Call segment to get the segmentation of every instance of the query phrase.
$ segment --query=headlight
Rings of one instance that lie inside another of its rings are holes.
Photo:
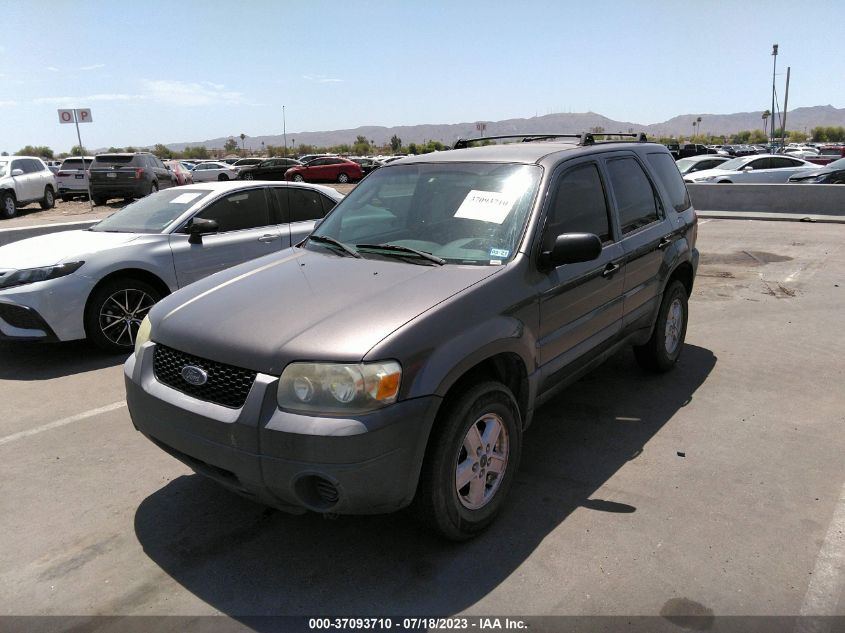
[[[299,362],[292,363],[286,367],[280,378],[277,399],[280,408],[295,411],[334,414],[351,414],[371,411],[394,403],[398,395],[401,378],[401,366],[394,361],[346,364]]]
[[[56,278],[68,275],[79,269],[85,262],[79,261],[51,266],[36,268],[17,270],[8,273],[4,276],[0,277],[0,288],[5,288],[37,282]]]
[[[140,325],[136,336],[134,352],[135,352],[136,357],[142,345],[151,339],[151,323],[149,316],[145,316]]]

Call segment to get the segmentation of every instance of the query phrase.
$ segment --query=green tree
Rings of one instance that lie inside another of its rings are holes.
[[[124,148],[120,148],[112,146],[108,148],[107,152],[110,153],[122,153],[126,151]]]
[[[2,151],[4,152],[0,153],[0,156],[7,156],[9,155],[7,151]]]
[[[757,129],[752,131],[749,137],[749,142],[753,144],[760,143],[766,143],[767,139],[766,133],[762,130]]]
[[[352,147],[352,151],[356,154],[361,155],[365,155],[370,153],[371,149],[370,141],[363,136],[362,135],[358,135]]]
[[[153,150],[153,154],[162,159],[168,159],[173,158],[173,152],[164,145],[159,143],[154,146]]]
[[[138,149],[133,146],[127,146],[125,149],[125,151],[129,153],[133,153],[138,151]]]
[[[245,150],[245,141],[246,135],[243,133],[242,133],[239,135],[242,142],[242,154]]]
[[[89,151],[85,148],[78,145],[74,145],[70,150],[69,154],[72,156],[85,156],[89,155]]]
[[[390,146],[391,150],[395,153],[400,151],[402,146],[402,142],[400,137],[394,133],[390,140]]]
[[[590,128],[589,132],[596,134],[600,134],[605,132],[605,129],[601,126],[595,126],[591,128]]]
[[[186,159],[205,159],[209,158],[209,152],[205,146],[193,147],[187,146],[182,153]]]
[[[408,146],[408,153],[411,154],[416,155],[418,152],[418,148],[416,144],[411,142]]]
[[[46,146],[35,146],[27,145],[16,152],[16,155],[35,156],[43,158],[52,159],[54,154],[52,149]]]
[[[238,145],[233,137],[229,137],[227,141],[226,141],[224,145],[224,149],[226,153],[235,153],[238,149]]]

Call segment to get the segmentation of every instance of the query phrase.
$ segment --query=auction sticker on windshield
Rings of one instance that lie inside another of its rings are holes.
[[[172,204],[185,204],[192,201],[202,195],[202,193],[183,193],[169,202]]]
[[[454,215],[454,217],[459,218],[478,220],[498,224],[502,224],[516,201],[514,196],[501,193],[475,190],[471,190],[466,197]]]

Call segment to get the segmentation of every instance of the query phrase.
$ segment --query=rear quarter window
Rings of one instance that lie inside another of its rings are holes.
[[[670,205],[679,213],[691,207],[691,203],[688,192],[675,162],[669,154],[660,153],[648,153],[647,158],[648,164],[668,196]]]

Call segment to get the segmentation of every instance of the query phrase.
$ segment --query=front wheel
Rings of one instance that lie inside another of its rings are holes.
[[[518,466],[521,452],[522,424],[518,408],[511,392],[501,383],[491,381],[477,384],[445,406],[429,444],[414,504],[418,515],[442,536],[452,540],[466,540],[480,533],[494,521],[504,502]]]
[[[97,289],[89,301],[85,315],[85,326],[88,337],[99,348],[110,353],[128,354],[133,351],[136,337],[142,320],[153,306],[161,297],[161,293],[148,283],[133,278],[122,278],[104,284]]]
[[[298,174],[297,174],[293,176],[293,181],[298,182],[304,182],[304,178],[302,175]]]
[[[10,192],[6,191],[0,194],[0,214],[4,218],[13,218],[16,214],[16,203],[14,195]]]
[[[688,299],[685,286],[679,281],[674,281],[666,288],[651,338],[645,345],[634,347],[635,357],[641,367],[647,370],[660,373],[666,372],[673,368],[680,356],[684,343],[688,317]]]
[[[41,209],[45,210],[53,208],[55,205],[55,198],[54,193],[52,187],[48,186],[45,189],[44,196],[39,202]]]

